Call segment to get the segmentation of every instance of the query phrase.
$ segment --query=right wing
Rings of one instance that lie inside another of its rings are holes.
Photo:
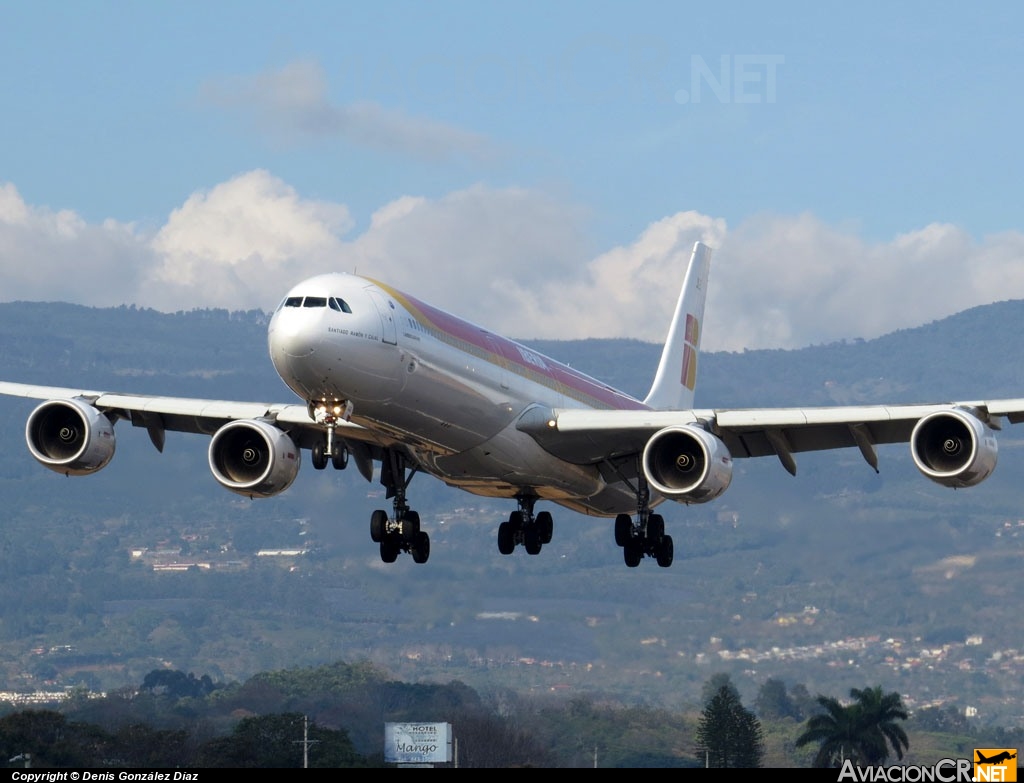
[[[959,487],[975,485],[988,476],[995,465],[996,443],[993,431],[1000,429],[1003,418],[1013,423],[1024,421],[1024,398],[931,404],[749,409],[643,410],[637,411],[533,408],[520,419],[518,428],[530,434],[547,451],[571,463],[607,466],[620,475],[635,476],[641,469],[655,489],[667,497],[684,502],[702,502],[718,496],[728,485],[732,458],[776,456],[789,473],[796,474],[795,453],[855,447],[877,472],[876,444],[910,443],[914,461],[923,474],[940,484]]]

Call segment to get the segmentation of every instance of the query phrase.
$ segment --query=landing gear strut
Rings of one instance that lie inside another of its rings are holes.
[[[406,489],[417,471],[416,467],[407,468],[407,460],[402,453],[389,449],[383,453],[380,483],[386,488],[386,498],[393,498],[393,514],[390,520],[385,510],[375,510],[371,516],[370,525],[371,539],[380,546],[380,555],[383,562],[388,563],[394,562],[400,552],[409,552],[417,564],[427,563],[430,551],[429,535],[420,529],[419,513],[410,509],[406,501]]]
[[[522,544],[529,555],[539,554],[544,544],[550,543],[553,535],[553,518],[549,511],[538,512],[535,517],[533,511],[537,496],[532,494],[522,493],[516,496],[519,511],[510,512],[509,520],[500,524],[498,530],[498,549],[501,554],[510,555],[518,544]]]
[[[624,562],[629,567],[634,568],[638,566],[645,555],[655,558],[659,566],[665,568],[671,566],[674,556],[674,546],[671,536],[665,534],[664,520],[662,516],[651,512],[649,505],[650,494],[645,477],[640,471],[636,490],[637,502],[637,512],[635,520],[628,514],[623,513],[616,516],[614,526],[615,543],[623,549]]]
[[[335,437],[335,432],[339,419],[343,415],[350,415],[348,406],[335,405],[329,408],[322,403],[314,407],[314,403],[310,403],[310,415],[316,422],[324,425],[326,429],[325,440],[316,442],[311,449],[313,467],[318,470],[324,470],[330,460],[336,470],[342,470],[347,467],[349,454],[346,445]]]

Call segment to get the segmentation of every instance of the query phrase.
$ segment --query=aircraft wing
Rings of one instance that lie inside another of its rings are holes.
[[[722,441],[733,458],[777,456],[790,473],[795,473],[793,454],[801,452],[858,447],[871,466],[877,468],[874,445],[909,442],[918,423],[930,416],[962,411],[992,429],[999,429],[1003,418],[1013,423],[1024,421],[1024,399],[927,404],[748,409],[701,409],[677,411],[634,410],[534,409],[520,419],[519,428],[531,434],[547,451],[565,460],[579,464],[597,463],[641,452],[653,436],[665,429],[682,425],[698,425]]]
[[[155,446],[162,451],[165,431],[183,432],[212,435],[223,425],[235,420],[267,420],[287,433],[299,448],[311,448],[313,443],[323,438],[324,429],[311,419],[305,406],[296,404],[277,404],[126,394],[71,388],[0,382],[0,395],[42,400],[83,399],[110,417],[127,420],[134,426],[146,428]],[[393,441],[385,436],[350,422],[338,421],[336,435],[346,441],[365,444],[370,447],[366,455],[379,458],[379,447],[391,445]]]

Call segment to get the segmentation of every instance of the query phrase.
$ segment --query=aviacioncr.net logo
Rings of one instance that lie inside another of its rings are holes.
[[[931,766],[918,765],[898,766],[858,766],[848,759],[843,762],[838,779],[840,783],[847,781],[854,783],[969,783],[974,780],[972,776],[973,764],[971,760],[945,758]]]

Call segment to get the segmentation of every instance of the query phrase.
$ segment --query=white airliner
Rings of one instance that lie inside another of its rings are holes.
[[[269,326],[269,352],[276,371],[304,404],[270,404],[146,396],[0,382],[0,394],[46,400],[29,415],[25,435],[31,455],[47,468],[66,475],[90,474],[106,466],[115,452],[114,424],[122,419],[147,430],[154,445],[162,452],[166,430],[210,434],[209,465],[215,479],[229,490],[250,497],[268,497],[285,491],[297,477],[303,448],[310,451],[313,468],[345,468],[350,459],[367,480],[373,479],[375,462],[393,508],[372,513],[369,531],[385,563],[407,551],[418,564],[429,558],[430,540],[406,497],[410,481],[420,471],[476,495],[514,499],[518,507],[497,530],[498,550],[508,556],[520,543],[531,556],[552,539],[552,513],[534,510],[540,500],[594,516],[614,517],[614,536],[627,566],[635,567],[648,555],[667,568],[673,561],[673,542],[656,507],[666,499],[685,504],[710,502],[729,488],[734,458],[775,456],[795,475],[795,453],[855,446],[877,472],[876,444],[909,442],[914,463],[927,478],[952,488],[976,485],[990,475],[998,458],[994,431],[1003,420],[1024,421],[1024,399],[917,405],[755,409],[693,409],[693,399],[711,250],[699,241],[694,248],[651,391],[640,401],[519,344],[449,314],[373,279],[347,274],[318,275],[295,286],[276,309]]]

